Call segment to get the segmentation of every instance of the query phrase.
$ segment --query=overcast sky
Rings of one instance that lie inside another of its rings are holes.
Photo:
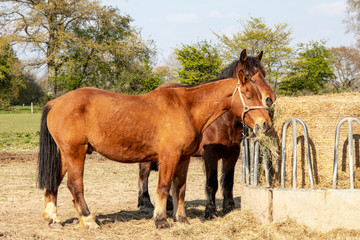
[[[345,33],[346,27],[343,21],[345,17],[345,1],[335,0],[246,0],[152,0],[100,0],[105,5],[111,5],[116,7],[124,14],[129,14],[134,20],[133,25],[141,29],[141,32],[144,39],[154,39],[159,52],[159,60],[166,58],[173,52],[174,48],[181,46],[181,43],[190,44],[203,40],[209,40],[216,41],[216,37],[212,32],[229,34],[241,31],[241,26],[240,21],[248,20],[250,17],[261,17],[271,28],[274,24],[287,23],[292,30],[293,46],[300,42],[306,43],[312,40],[326,39],[328,47],[334,47],[343,45],[348,46],[354,43],[354,37],[350,34]]]

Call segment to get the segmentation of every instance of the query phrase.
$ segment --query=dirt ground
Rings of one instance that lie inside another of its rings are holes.
[[[283,223],[271,224],[262,224],[249,213],[240,210],[239,186],[240,182],[240,165],[237,165],[236,172],[234,194],[237,209],[225,216],[221,215],[210,221],[204,220],[205,200],[204,186],[205,182],[202,160],[194,158],[190,164],[187,183],[186,200],[186,209],[190,225],[173,222],[170,211],[168,215],[168,220],[171,224],[171,229],[157,230],[152,219],[152,211],[138,210],[137,205],[137,186],[138,164],[123,164],[110,161],[96,154],[89,156],[86,161],[84,178],[85,196],[89,207],[102,228],[94,230],[84,230],[80,228],[77,217],[73,208],[71,195],[66,186],[66,177],[59,188],[58,203],[58,215],[63,222],[64,227],[59,230],[50,229],[42,217],[43,201],[43,192],[36,187],[37,154],[0,153],[0,239],[311,239],[360,239],[360,231],[336,230],[325,234],[316,232],[306,227],[289,220]],[[157,179],[157,173],[153,172],[150,177],[150,196],[154,201]],[[218,191],[217,199],[218,209],[221,208],[221,191]]]

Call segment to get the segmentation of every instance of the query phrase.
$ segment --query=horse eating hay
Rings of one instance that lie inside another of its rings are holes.
[[[171,186],[174,205],[174,221],[187,222],[184,204],[186,178],[190,158],[198,149],[203,131],[216,119],[230,108],[236,117],[241,117],[248,126],[256,130],[267,131],[271,124],[269,116],[262,104],[257,91],[252,82],[245,75],[241,69],[237,78],[231,78],[209,82],[198,86],[177,88],[165,88],[154,91],[147,94],[138,96],[119,94],[93,88],[83,88],[72,91],[47,103],[44,108],[41,122],[40,137],[40,148],[38,164],[38,187],[45,190],[44,196],[45,204],[43,216],[49,223],[51,227],[61,226],[61,222],[57,216],[56,204],[58,187],[67,171],[68,175],[67,185],[73,197],[74,207],[79,216],[80,225],[85,228],[94,228],[98,227],[88,208],[84,198],[83,174],[86,153],[95,151],[112,160],[127,163],[154,161],[158,160],[159,166],[159,177],[157,189],[157,199],[154,212],[154,220],[157,228],[164,228],[169,227],[166,217],[166,201]]]
[[[240,147],[242,128],[243,122],[229,111],[217,119],[204,131],[202,140],[199,149],[193,156],[203,157],[206,174],[206,190],[207,200],[205,213],[205,217],[210,219],[217,215],[216,210],[215,197],[218,187],[217,173],[219,159],[222,159],[223,164],[221,181],[224,199],[223,204],[223,212],[227,213],[236,207],[233,198],[233,189],[235,165],[238,159],[240,152]],[[234,61],[226,68],[220,74],[217,79],[221,79],[231,77],[235,77],[240,69],[244,70],[247,76],[251,76],[253,81],[261,94],[261,99],[265,107],[270,107],[275,100],[275,95],[265,80],[265,71],[260,63],[263,53],[262,51],[258,56],[247,56],[245,48],[241,53],[239,59]],[[148,192],[148,180],[151,168],[150,163],[139,163],[139,188],[138,207],[153,207],[150,200],[150,196]],[[172,82],[160,86],[159,88],[170,87],[185,86],[182,84]],[[171,209],[171,198],[168,202],[168,208]]]

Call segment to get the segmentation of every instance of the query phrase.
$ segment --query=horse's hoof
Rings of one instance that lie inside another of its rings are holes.
[[[155,220],[155,225],[157,229],[159,229],[170,228],[170,224],[165,220]]]
[[[49,223],[49,227],[52,229],[62,229],[63,227],[63,226],[59,220],[51,220]]]
[[[182,216],[180,215],[176,217],[178,218],[174,220],[177,222],[188,224],[190,225],[189,221],[188,221],[186,216]]]
[[[151,202],[150,197],[148,193],[149,192],[146,192],[142,194],[138,197],[138,207],[141,209],[148,209],[146,208],[154,209],[154,205]]]
[[[80,219],[80,226],[85,229],[96,229],[101,227],[97,224],[92,216],[93,215],[88,215],[90,216],[80,216],[79,221]]]
[[[150,202],[140,202],[139,201],[138,206],[141,210],[148,209],[154,209],[154,205]]]
[[[205,218],[210,220],[213,219],[213,218],[218,216],[216,209],[216,207],[214,206],[208,206],[210,205],[206,206],[205,213]]]
[[[228,204],[224,206],[223,209],[223,213],[226,214],[230,212],[235,209],[235,204]]]
[[[213,211],[205,211],[205,218],[209,220],[211,220],[215,218],[216,217],[218,217],[218,215],[216,211],[217,210]]]

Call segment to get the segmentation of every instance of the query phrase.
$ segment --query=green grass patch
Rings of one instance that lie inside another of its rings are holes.
[[[0,110],[0,114],[27,114],[31,113],[31,106],[12,106],[7,110]],[[39,106],[34,106],[33,109],[33,113],[40,113],[42,112],[42,108]]]
[[[39,131],[40,127],[40,125],[41,113],[38,113],[34,114],[0,114],[0,133],[8,132],[25,133],[31,133]]]
[[[14,133],[12,132],[8,133],[0,132],[0,151],[9,152],[11,152],[21,150],[36,151],[38,150],[39,140],[39,132],[25,133]]]
[[[36,113],[32,114],[28,113],[24,113],[22,114],[0,114],[0,151],[7,152],[12,152],[21,150],[32,151],[37,151],[39,142],[39,135],[40,125],[41,113]]]

